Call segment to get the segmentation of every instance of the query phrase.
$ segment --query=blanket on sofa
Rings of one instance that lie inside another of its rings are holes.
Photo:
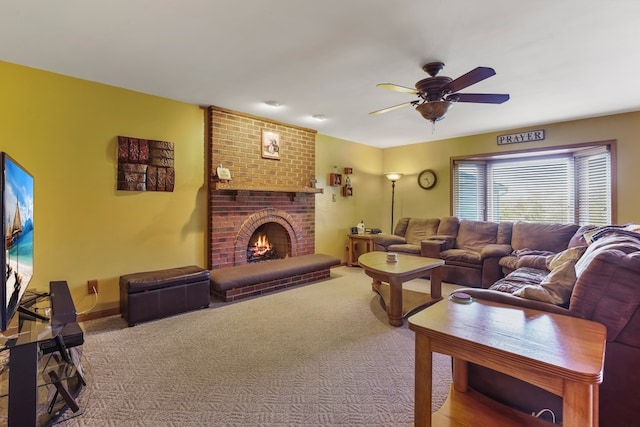
[[[555,255],[550,255],[546,257],[546,268],[550,271],[539,284],[529,284],[514,292],[513,295],[525,298],[533,299],[557,305],[567,305],[577,278],[575,268],[576,263],[586,250],[586,246],[570,248]]]
[[[567,307],[576,280],[575,265],[578,260],[586,250],[585,246],[570,248],[555,255],[549,252],[524,250],[518,251],[520,267],[488,288],[510,293],[516,296]]]
[[[629,229],[623,230],[617,227],[600,228],[601,234],[588,246],[574,247],[546,259],[548,268],[521,267],[495,283],[489,289],[508,293],[528,299],[549,302],[569,309],[570,315],[603,323],[607,328],[607,341],[614,341],[623,330],[640,306],[640,289],[638,279],[640,275],[640,233]],[[522,255],[531,257],[546,258],[532,255]],[[561,303],[556,302],[562,297]]]

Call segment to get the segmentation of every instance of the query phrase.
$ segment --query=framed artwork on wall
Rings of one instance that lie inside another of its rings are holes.
[[[271,130],[263,129],[262,131],[261,150],[263,158],[280,160],[280,151],[282,147],[279,133]]]

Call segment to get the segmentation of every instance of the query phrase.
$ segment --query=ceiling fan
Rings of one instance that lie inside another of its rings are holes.
[[[369,113],[375,115],[384,113],[410,105],[415,106],[416,110],[426,119],[434,123],[444,118],[447,111],[454,102],[501,104],[509,99],[509,94],[503,94],[457,93],[461,90],[488,78],[496,74],[494,69],[487,67],[478,67],[455,79],[445,76],[437,76],[443,68],[445,63],[439,62],[431,62],[424,65],[422,69],[431,76],[417,82],[414,89],[389,83],[380,83],[377,87],[390,90],[417,95],[418,99]]]

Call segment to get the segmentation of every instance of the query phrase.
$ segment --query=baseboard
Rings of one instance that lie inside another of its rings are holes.
[[[80,322],[97,319],[99,318],[106,317],[118,314],[120,314],[120,307],[115,307],[109,309],[98,311],[81,314],[77,315],[77,321]]]

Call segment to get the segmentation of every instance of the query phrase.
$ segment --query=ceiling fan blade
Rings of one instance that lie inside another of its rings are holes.
[[[447,101],[458,102],[481,103],[500,104],[505,102],[511,98],[508,94],[484,94],[464,93],[462,94],[453,94],[446,97]]]
[[[376,115],[381,114],[401,108],[407,106],[412,105],[419,101],[409,101],[411,102],[407,102],[375,111],[368,113],[371,115]]]
[[[467,87],[477,83],[492,76],[496,74],[495,70],[491,68],[487,67],[478,67],[465,74],[453,80],[443,87],[443,91],[453,93],[457,92]]]
[[[382,84],[377,84],[376,87],[384,89],[391,90],[398,92],[414,94],[418,94],[418,91],[416,89],[397,85],[389,83],[380,83]]]

